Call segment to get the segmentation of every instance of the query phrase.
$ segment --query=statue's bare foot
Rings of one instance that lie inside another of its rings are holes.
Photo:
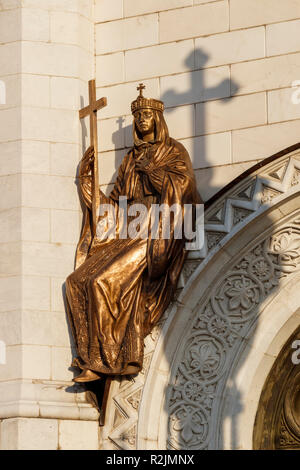
[[[86,369],[82,371],[80,375],[74,378],[73,377],[73,381],[77,383],[88,382],[99,380],[102,378],[99,374],[89,369]]]

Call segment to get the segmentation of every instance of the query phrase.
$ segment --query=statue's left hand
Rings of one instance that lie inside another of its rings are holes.
[[[145,156],[142,157],[142,158],[135,161],[135,169],[138,171],[147,172],[149,169],[151,165],[151,163],[147,157]]]

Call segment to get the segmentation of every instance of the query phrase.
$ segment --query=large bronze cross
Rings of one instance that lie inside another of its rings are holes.
[[[79,118],[82,119],[89,115],[90,119],[90,140],[94,150],[94,162],[92,174],[92,205],[93,235],[97,234],[96,233],[98,210],[100,202],[99,180],[98,165],[98,145],[97,122],[97,111],[106,106],[107,104],[107,98],[103,96],[100,100],[96,100],[96,87],[95,80],[89,80],[89,105],[85,107],[79,111]]]

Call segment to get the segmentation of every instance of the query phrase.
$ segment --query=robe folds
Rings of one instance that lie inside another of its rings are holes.
[[[80,189],[85,208],[83,228],[77,250],[75,270],[66,280],[67,311],[78,355],[73,364],[83,369],[90,369],[97,372],[110,375],[124,375],[131,366],[138,371],[142,369],[145,337],[159,320],[172,299],[186,255],[185,246],[185,238],[178,239],[174,238],[175,216],[171,225],[169,238],[151,238],[151,230],[146,238],[115,238],[99,239],[91,235],[91,202],[92,198],[90,178],[80,177]],[[134,203],[142,203],[148,208],[153,204],[178,204],[182,207],[186,204],[196,204],[201,202],[196,187],[194,175],[189,155],[183,146],[169,137],[165,143],[151,143],[139,142],[124,158],[120,166],[115,185],[108,199],[101,191],[99,203],[112,203],[117,208],[120,196],[127,196],[128,207]],[[136,161],[146,157],[147,162],[142,171],[135,168]]]

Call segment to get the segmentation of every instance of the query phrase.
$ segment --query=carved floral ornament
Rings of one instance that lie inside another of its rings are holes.
[[[166,448],[177,449],[206,449],[211,440],[212,424],[212,416],[217,410],[220,396],[232,361],[248,330],[256,319],[261,304],[291,275],[299,271],[300,263],[300,214],[296,213],[292,220],[278,228],[247,248],[217,282],[212,279],[210,292],[205,303],[202,302],[184,340],[183,355],[177,358],[177,371],[168,395],[169,422]],[[181,287],[186,293],[193,278],[199,276],[203,266],[208,263],[226,241],[272,205],[299,191],[300,181],[296,178],[300,169],[300,152],[296,150],[277,159],[241,180],[211,205],[206,211],[205,224],[205,245],[200,253],[191,253],[183,269]],[[151,337],[146,338],[145,360],[143,373],[129,383],[125,378],[119,386],[112,389],[110,398],[114,404],[114,409],[123,416],[122,424],[114,425],[113,415],[105,430],[109,443],[108,448],[114,447],[129,449],[136,448],[137,444],[131,433],[131,439],[125,442],[122,438],[139,421],[138,405],[142,391],[134,402],[134,409],[130,402],[130,397],[147,385],[147,373],[151,367],[151,360],[164,320],[168,314],[176,315],[176,301],[173,310],[169,308],[161,323]],[[129,399],[124,400],[126,394]]]
[[[297,212],[292,221],[261,241],[241,258],[219,281],[212,291],[206,304],[200,308],[184,347],[184,356],[179,364],[169,401],[169,447],[176,449],[206,449],[212,436],[209,431],[213,408],[218,406],[218,396],[222,395],[222,391],[229,368],[229,363],[259,314],[259,307],[277,287],[281,283],[290,275],[300,270],[300,211]]]

